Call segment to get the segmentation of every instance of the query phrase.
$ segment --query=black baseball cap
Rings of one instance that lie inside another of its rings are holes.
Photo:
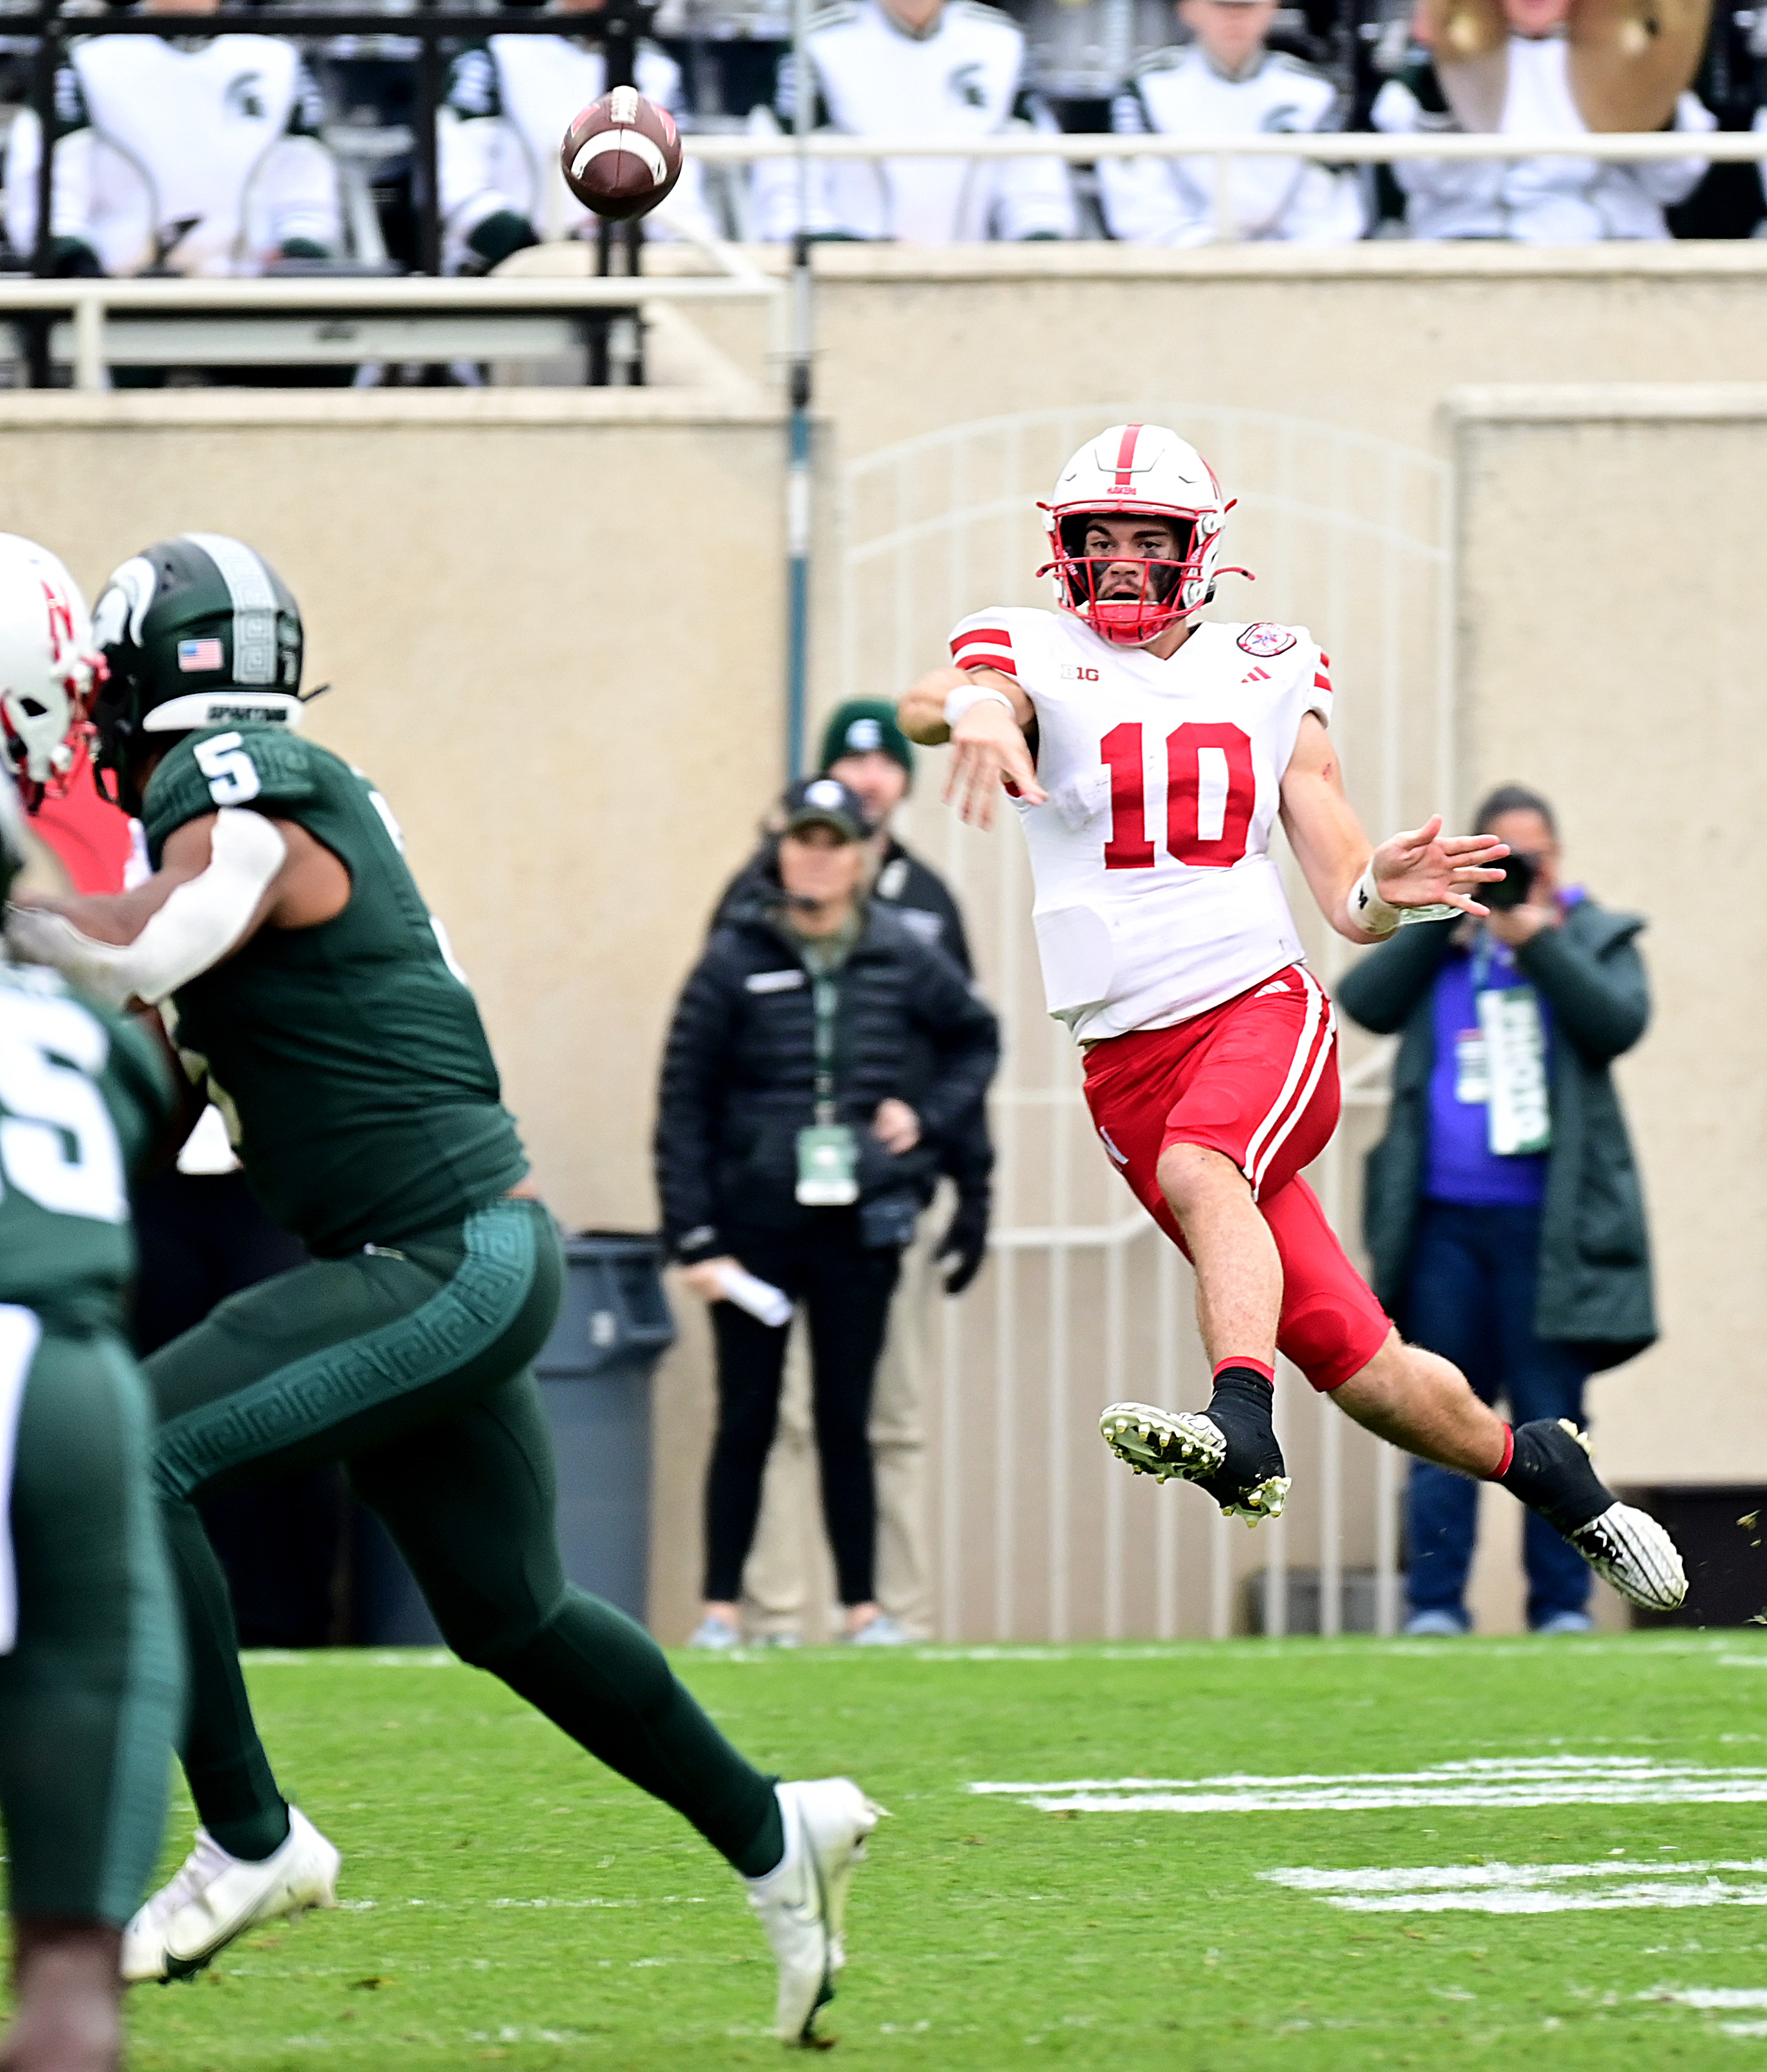
[[[832,827],[845,842],[865,841],[873,832],[872,824],[857,794],[842,781],[827,776],[816,776],[798,781],[787,789],[781,803],[781,828],[784,832],[796,832],[816,824]]]

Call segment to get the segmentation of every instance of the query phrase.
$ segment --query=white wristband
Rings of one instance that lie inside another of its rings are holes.
[[[1016,709],[1010,697],[997,689],[966,684],[950,691],[945,701],[943,716],[947,728],[955,727],[972,709],[983,701],[997,701],[1017,718]]]
[[[1348,915],[1353,923],[1367,933],[1379,937],[1391,935],[1401,924],[1403,911],[1385,900],[1377,890],[1371,861],[1348,895]]]

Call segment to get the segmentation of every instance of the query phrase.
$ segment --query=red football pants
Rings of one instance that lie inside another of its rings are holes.
[[[1325,1149],[1341,1110],[1334,1014],[1323,989],[1305,967],[1294,964],[1220,1007],[1169,1028],[1135,1032],[1092,1044],[1086,1059],[1086,1098],[1107,1152],[1165,1233],[1183,1249],[1184,1240],[1157,1180],[1157,1161],[1170,1144],[1193,1144],[1221,1153],[1244,1174],[1277,1247],[1284,1283],[1277,1346],[1319,1391],[1334,1390],[1367,1364],[1387,1339],[1392,1325],[1344,1252],[1301,1171]]]

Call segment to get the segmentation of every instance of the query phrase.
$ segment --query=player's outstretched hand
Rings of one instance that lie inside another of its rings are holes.
[[[991,700],[972,707],[950,732],[953,751],[944,794],[945,803],[955,806],[962,820],[984,829],[991,826],[997,792],[1005,785],[1033,804],[1046,803],[1047,794],[1038,783],[1035,768],[1024,734],[1016,717],[1001,705]]]
[[[1481,918],[1489,911],[1475,896],[1481,885],[1502,879],[1502,871],[1495,866],[1510,853],[1508,845],[1488,835],[1448,837],[1442,835],[1443,817],[1434,814],[1420,828],[1395,835],[1374,851],[1372,869],[1376,890],[1391,906],[1410,908],[1445,904]]]

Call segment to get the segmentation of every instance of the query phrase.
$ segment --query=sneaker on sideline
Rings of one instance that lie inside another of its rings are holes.
[[[740,1630],[729,1621],[707,1615],[689,1637],[687,1645],[692,1649],[717,1651],[733,1649],[743,1645]]]
[[[1463,1638],[1469,1630],[1467,1624],[1447,1610],[1428,1610],[1412,1614],[1401,1630],[1404,1638]]]
[[[1568,1635],[1588,1634],[1596,1631],[1595,1622],[1590,1615],[1582,1611],[1567,1610],[1551,1614],[1532,1629],[1535,1633],[1546,1635]]]
[[[906,1644],[909,1637],[901,1625],[888,1614],[879,1613],[863,1626],[844,1635],[845,1644],[864,1646],[899,1646]]]

